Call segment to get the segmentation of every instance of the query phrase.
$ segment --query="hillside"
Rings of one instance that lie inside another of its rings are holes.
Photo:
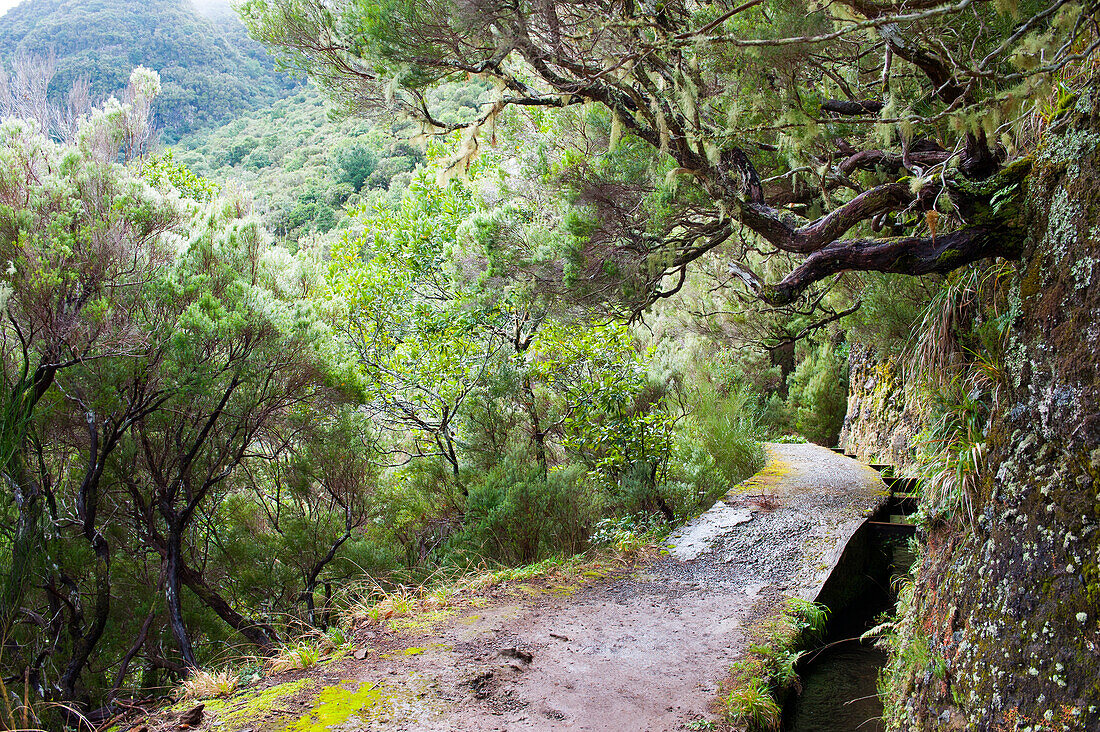
[[[216,180],[231,180],[244,186],[255,198],[265,224],[278,235],[295,241],[305,234],[327,232],[348,222],[344,212],[379,196],[397,200],[413,178],[411,173],[426,160],[425,151],[410,140],[416,131],[406,122],[388,120],[374,121],[339,114],[314,86],[309,85],[269,106],[248,112],[220,126],[201,130],[180,139],[177,146],[178,160],[200,175]],[[451,121],[475,115],[478,101],[488,94],[488,88],[465,89],[453,83],[433,92],[429,99],[436,118]]]
[[[88,79],[94,97],[103,97],[124,87],[133,67],[143,64],[160,72],[164,91],[156,106],[157,122],[170,142],[188,132],[220,124],[248,110],[268,105],[297,86],[301,81],[275,71],[274,61],[261,46],[249,39],[242,24],[232,12],[200,13],[186,0],[29,0],[0,17],[0,49],[4,49],[2,61],[8,67],[18,55],[56,56],[57,71],[50,88],[52,95],[64,94],[77,79]]]

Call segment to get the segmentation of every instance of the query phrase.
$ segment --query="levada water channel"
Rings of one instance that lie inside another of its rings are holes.
[[[892,613],[896,602],[896,580],[908,574],[914,558],[911,547],[914,531],[906,516],[913,511],[912,482],[904,479],[883,478],[891,488],[891,499],[854,534],[816,600],[830,609],[827,633],[820,647],[807,649],[796,667],[801,679],[802,693],[789,697],[784,709],[784,732],[881,732],[883,707],[877,692],[878,675],[886,660],[886,654],[869,640],[861,641],[860,636],[881,621],[884,614]]]

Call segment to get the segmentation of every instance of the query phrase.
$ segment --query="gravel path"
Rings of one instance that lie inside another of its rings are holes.
[[[719,682],[745,645],[743,630],[785,596],[814,597],[850,535],[882,499],[881,482],[874,471],[822,447],[803,445],[769,445],[771,460],[763,473],[749,481],[748,492],[734,492],[671,536],[669,553],[624,576],[588,583],[569,597],[543,593],[526,600],[508,600],[455,617],[429,631],[403,634],[386,642],[397,650],[327,667],[327,683],[351,679],[383,688],[391,701],[336,728],[352,730],[685,730],[694,721],[714,718],[711,709]],[[778,499],[778,508],[760,508],[759,493]]]

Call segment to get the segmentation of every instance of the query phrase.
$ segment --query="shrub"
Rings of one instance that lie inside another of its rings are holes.
[[[378,159],[376,153],[361,142],[350,142],[337,147],[333,154],[334,161],[340,170],[338,182],[348,184],[357,192],[361,189],[378,167]]]
[[[827,341],[806,355],[789,379],[788,407],[793,415],[795,428],[808,439],[822,445],[836,445],[843,422],[847,406],[848,372],[846,347],[835,347],[831,342]]]
[[[739,389],[723,394],[708,385],[699,390],[693,418],[700,442],[714,461],[714,467],[727,489],[762,469],[766,461],[766,453],[758,440],[759,428],[759,416],[753,407],[751,394],[746,389]]]
[[[506,561],[531,562],[558,552],[575,553],[583,547],[596,514],[596,504],[581,485],[582,471],[578,468],[555,469],[544,477],[538,465],[520,465],[509,458],[487,473],[482,479],[470,487],[467,500],[466,523],[455,543],[475,546],[482,554]]]

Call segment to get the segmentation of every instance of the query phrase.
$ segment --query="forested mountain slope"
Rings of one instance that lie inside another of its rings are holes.
[[[245,111],[269,104],[300,83],[289,75],[276,73],[273,61],[260,45],[249,39],[233,12],[200,14],[188,0],[28,0],[0,17],[0,60],[8,68],[19,55],[56,56],[57,72],[50,86],[51,95],[64,95],[76,80],[87,79],[94,98],[120,91],[134,66],[143,65],[160,72],[164,89],[155,109],[158,125],[170,141],[185,133],[224,122]]]

